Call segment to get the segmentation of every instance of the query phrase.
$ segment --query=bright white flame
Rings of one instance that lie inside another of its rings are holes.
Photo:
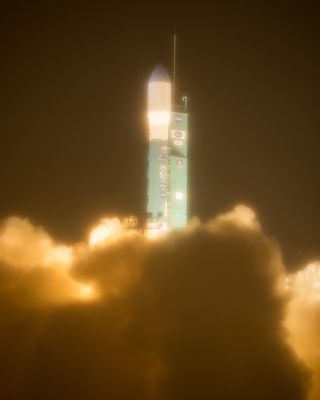
[[[123,232],[123,228],[120,221],[116,218],[111,219],[105,218],[107,219],[102,219],[98,225],[91,230],[89,237],[89,243],[91,247],[95,247],[99,245],[105,244],[107,242],[111,240],[117,240],[122,233]]]
[[[160,225],[159,223],[154,222],[150,222],[149,221],[148,226],[145,232],[145,237],[148,239],[152,240],[164,237],[168,232],[168,228],[167,224],[164,223]]]

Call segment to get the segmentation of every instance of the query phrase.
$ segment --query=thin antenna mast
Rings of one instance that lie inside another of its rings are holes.
[[[173,38],[173,81],[172,94],[172,98],[173,106],[175,105],[175,101],[176,79],[176,33],[174,33]]]

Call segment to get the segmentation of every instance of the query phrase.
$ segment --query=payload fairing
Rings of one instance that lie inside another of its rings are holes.
[[[182,228],[186,226],[188,218],[188,116],[186,103],[182,106],[174,106],[172,99],[172,85],[167,71],[160,65],[153,70],[148,83],[148,112],[149,134],[148,175],[147,230],[162,230]]]

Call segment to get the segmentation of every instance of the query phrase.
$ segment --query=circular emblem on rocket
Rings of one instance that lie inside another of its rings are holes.
[[[183,165],[184,163],[182,159],[177,159],[176,162],[177,167],[179,168],[183,168]]]
[[[175,139],[185,139],[185,131],[181,130],[172,130],[172,138]]]
[[[160,179],[164,181],[168,180],[167,179],[167,170],[165,166],[161,166],[160,169]]]
[[[159,185],[160,187],[160,189],[166,189],[167,187],[167,185],[165,181],[161,181]]]

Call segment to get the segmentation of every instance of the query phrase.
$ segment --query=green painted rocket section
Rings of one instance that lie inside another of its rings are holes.
[[[169,179],[168,202],[168,227],[171,229],[183,228],[187,225],[188,217],[188,113],[172,112],[171,117],[171,121],[169,131],[169,139],[168,143],[169,147],[169,157],[168,161]]]
[[[147,205],[148,221],[160,224],[166,223],[166,215],[168,184],[168,152],[167,141],[155,139],[150,141],[148,159],[148,200]]]
[[[177,229],[185,227],[188,221],[188,114],[184,112],[172,112],[168,134],[168,140],[154,139],[150,141],[148,157],[148,200],[147,205],[148,219],[148,223],[157,225],[159,227],[166,226],[170,229]]]

